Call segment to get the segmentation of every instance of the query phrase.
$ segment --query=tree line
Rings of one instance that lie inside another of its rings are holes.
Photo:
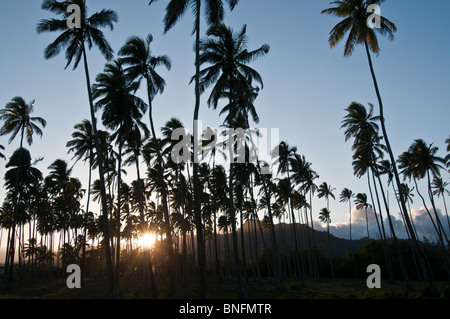
[[[151,49],[154,44],[152,35],[130,37],[116,55],[100,29],[107,27],[113,30],[119,15],[112,10],[104,9],[89,16],[85,0],[60,1],[44,0],[41,7],[59,18],[39,20],[37,33],[54,32],[59,36],[45,49],[44,58],[50,59],[65,51],[66,67],[76,68],[83,63],[91,117],[75,125],[71,140],[67,142],[68,153],[73,154],[73,165],[59,158],[49,166],[49,173],[45,178],[23,143],[31,145],[35,134],[42,136],[47,121],[39,117],[33,117],[34,101],[28,103],[21,97],[14,97],[0,112],[0,135],[9,135],[10,144],[19,136],[20,146],[7,161],[4,179],[7,196],[1,208],[1,228],[7,231],[7,252],[5,262],[5,284],[10,289],[17,272],[21,276],[54,275],[54,270],[72,263],[81,263],[83,277],[89,272],[86,260],[98,260],[97,270],[108,279],[110,293],[120,296],[120,278],[136,270],[148,289],[157,289],[158,274],[168,279],[170,296],[176,296],[177,282],[193,275],[199,280],[199,298],[208,298],[207,272],[212,273],[222,280],[228,275],[236,280],[238,296],[245,299],[249,262],[257,274],[261,274],[260,263],[250,263],[243,244],[245,240],[256,241],[264,226],[270,233],[270,242],[264,244],[264,253],[259,256],[282,289],[289,276],[303,286],[306,278],[320,279],[319,254],[315,243],[313,198],[317,195],[325,203],[318,216],[329,230],[332,214],[328,203],[336,198],[336,190],[326,182],[318,183],[319,176],[310,162],[286,141],[281,142],[273,153],[277,172],[271,175],[262,174],[268,164],[258,158],[251,163],[252,140],[259,132],[250,130],[252,124],[258,124],[257,96],[264,87],[262,76],[250,64],[270,53],[270,46],[265,44],[254,50],[247,49],[246,25],[237,31],[224,24],[225,2],[232,11],[238,4],[239,0],[172,0],[168,3],[164,20],[165,32],[169,32],[191,7],[195,20],[196,71],[190,82],[195,82],[194,124],[198,119],[201,95],[212,89],[206,104],[225,116],[223,128],[245,128],[246,135],[234,137],[208,150],[201,163],[175,163],[170,156],[179,140],[172,138],[174,131],[186,128],[178,118],[170,118],[158,133],[154,125],[154,97],[164,93],[165,81],[158,73],[159,68],[171,69],[171,59],[168,55],[154,56]],[[340,194],[340,201],[349,203],[350,241],[352,208],[373,210],[376,218],[379,240],[391,282],[395,282],[399,272],[409,288],[414,289],[405,262],[405,254],[396,235],[385,192],[391,186],[396,196],[416,269],[430,293],[436,293],[429,261],[415,226],[410,207],[414,190],[421,199],[436,233],[436,239],[450,279],[448,241],[449,220],[445,199],[448,184],[442,179],[440,172],[447,171],[450,164],[450,152],[445,158],[437,156],[438,148],[417,139],[406,152],[395,158],[390,145],[384,119],[383,105],[370,54],[379,52],[377,33],[393,38],[396,25],[382,16],[380,29],[371,29],[367,24],[369,5],[381,1],[345,0],[321,13],[345,18],[330,32],[329,44],[332,48],[348,34],[344,55],[351,55],[358,44],[365,47],[379,106],[379,115],[374,115],[374,107],[354,102],[347,109],[342,124],[347,141],[353,139],[353,174],[359,178],[366,175],[369,193],[355,193],[346,187]],[[276,221],[287,217],[294,240],[288,264],[275,230]],[[107,61],[102,72],[91,82],[87,54],[95,45]],[[68,4],[77,4],[81,9],[81,28],[67,29]],[[72,176],[73,166],[80,161],[88,163],[88,184],[84,189],[78,178]],[[209,146],[218,133],[209,128],[199,133],[195,123],[193,135],[202,146]],[[150,232],[158,234],[159,244],[151,249],[139,248],[136,240]],[[442,221],[436,208],[435,197],[442,196],[447,220]],[[426,179],[429,207],[424,196],[419,192],[418,181]],[[335,275],[330,239],[328,243],[330,277]],[[237,227],[246,223],[252,230],[247,240]],[[201,38],[200,22],[203,17],[209,26],[205,37]],[[137,178],[129,184],[123,180],[129,170],[135,171]],[[245,154],[246,163],[237,163],[235,154],[239,150]],[[220,247],[217,239],[220,232],[227,235],[225,247]],[[227,158],[228,167],[216,163],[217,156]],[[146,100],[136,96],[139,89],[147,90]],[[296,227],[297,222],[307,225],[306,235]],[[92,202],[99,202],[99,211],[91,211]],[[105,130],[98,129],[98,114]],[[208,263],[207,244],[213,257]],[[257,257],[261,247],[254,247]],[[15,267],[17,254],[20,268]],[[412,179],[414,187],[407,186]]]

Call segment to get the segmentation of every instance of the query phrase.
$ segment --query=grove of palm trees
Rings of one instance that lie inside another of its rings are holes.
[[[409,57],[390,52],[398,50],[397,37],[413,38],[415,31],[401,28],[406,17],[389,6],[392,0],[292,1],[187,0],[133,1],[42,0],[25,32],[45,46],[38,53],[42,70],[33,90],[19,84],[10,92],[0,91],[0,174],[3,182],[0,194],[0,298],[82,298],[215,299],[428,298],[437,299],[450,297],[450,221],[448,212],[450,153],[448,91],[443,90],[428,103],[427,89],[408,91],[408,84],[388,85],[398,74],[392,69]],[[309,43],[312,37],[329,57],[314,67],[320,76],[318,82],[299,65],[314,64]],[[14,76],[31,77],[22,51],[11,50],[7,64],[16,65]],[[433,89],[441,84],[438,79],[424,78],[408,59],[410,73],[401,78]],[[381,267],[382,290],[366,287],[367,266],[375,264]],[[284,30],[287,36],[257,29],[257,20],[265,25],[289,20],[293,28]],[[79,266],[79,288],[71,289],[67,285],[68,265]],[[437,68],[430,53],[428,68],[449,70],[449,62]],[[14,78],[1,71],[2,84],[12,85]],[[320,30],[307,29],[309,19],[319,20]],[[332,63],[344,63],[346,72],[335,73]],[[277,57],[288,53],[298,64],[294,65]],[[121,11],[135,12],[136,19],[122,19]],[[341,115],[318,107],[324,100]],[[136,18],[146,10],[153,15],[148,21]],[[315,16],[306,18],[305,8],[314,7]],[[383,65],[385,51],[394,64]],[[64,75],[64,81],[51,75],[53,71]],[[437,4],[421,3],[439,11]],[[381,15],[375,15],[374,5],[381,9]],[[266,19],[273,7],[272,22]],[[178,63],[181,55],[188,64]],[[286,73],[292,72],[298,84]],[[287,17],[276,16],[282,10]]]

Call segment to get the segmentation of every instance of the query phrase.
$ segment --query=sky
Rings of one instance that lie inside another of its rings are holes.
[[[270,53],[250,65],[262,75],[264,87],[255,103],[261,121],[257,128],[280,129],[280,139],[298,148],[298,152],[306,157],[320,176],[318,183],[326,182],[334,188],[337,200],[330,202],[333,233],[347,237],[348,205],[339,202],[339,195],[343,188],[350,188],[355,193],[368,193],[366,179],[360,180],[353,176],[351,142],[346,143],[341,125],[347,107],[354,101],[367,105],[373,103],[378,114],[377,101],[364,48],[359,46],[351,57],[345,58],[342,44],[330,50],[327,36],[339,19],[319,14],[321,10],[330,7],[329,0],[242,0],[233,12],[227,12],[224,22],[236,30],[247,24],[248,46],[251,51],[266,43],[270,45]],[[372,57],[385,107],[386,124],[395,156],[407,150],[414,140],[420,138],[440,148],[439,155],[446,156],[445,140],[449,137],[450,101],[450,63],[448,56],[450,45],[448,37],[450,4],[449,0],[389,0],[381,6],[381,14],[396,23],[398,30],[392,42],[380,37],[381,55]],[[44,48],[56,38],[55,33],[37,34],[36,26],[40,19],[53,17],[50,13],[42,10],[40,0],[2,1],[0,16],[0,109],[17,95],[28,101],[36,99],[34,115],[44,117],[48,123],[42,139],[36,136],[30,150],[33,158],[45,157],[37,166],[46,175],[48,166],[55,160],[61,158],[73,163],[65,145],[70,140],[74,125],[90,116],[83,68],[64,70],[65,64],[64,54],[47,61],[43,57]],[[168,34],[163,34],[163,20],[166,1],[158,1],[148,7],[148,0],[90,0],[88,4],[90,14],[103,8],[113,9],[119,14],[119,22],[112,33],[105,29],[105,35],[117,53],[129,36],[153,34],[153,55],[169,55],[172,61],[172,70],[158,69],[167,82],[164,94],[156,97],[154,101],[155,126],[159,128],[172,117],[178,117],[190,129],[194,105],[194,86],[188,83],[194,74],[193,17],[189,11]],[[218,112],[207,108],[207,96],[202,96],[200,116],[204,126],[219,127],[223,121]],[[105,60],[95,49],[88,53],[91,80],[104,69]],[[72,173],[87,186],[88,167],[79,162]],[[19,145],[18,138],[8,145],[8,137],[0,137],[0,144],[6,147],[7,159]],[[324,199],[314,199],[315,220],[320,209],[326,205]],[[424,212],[417,196],[412,208],[420,216]],[[391,207],[397,217],[398,210],[391,190]],[[4,198],[3,181],[0,181],[0,203]],[[4,162],[0,162],[0,176],[5,175]],[[437,208],[443,211],[443,206],[438,199]],[[443,173],[444,180],[448,182],[449,174]],[[207,28],[202,24],[202,35]]]

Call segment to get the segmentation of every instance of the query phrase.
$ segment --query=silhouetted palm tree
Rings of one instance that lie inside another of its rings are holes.
[[[237,33],[223,24],[212,26],[208,32],[208,37],[200,42],[200,48],[201,52],[200,59],[201,64],[207,63],[212,64],[200,72],[200,88],[201,92],[211,85],[215,84],[208,101],[209,105],[216,108],[220,99],[226,97],[228,98],[228,116],[226,120],[227,127],[231,129],[248,127],[248,106],[252,101],[253,97],[251,93],[253,80],[263,86],[262,77],[253,69],[246,64],[269,52],[269,47],[265,45],[258,49],[249,52],[246,47],[247,38],[245,25],[241,31]],[[235,218],[235,209],[233,201],[233,172],[235,159],[233,155],[233,150],[235,147],[233,140],[233,145],[228,145],[230,165],[229,184],[230,216],[232,224],[232,233],[234,246],[237,248],[237,241]],[[235,262],[237,270],[238,280],[240,284],[239,261],[238,256],[235,256]],[[245,293],[241,284],[239,290],[239,296],[244,297]],[[235,249],[235,254],[238,254],[237,249]],[[235,137],[229,137],[230,141]],[[240,149],[244,153],[244,147]],[[252,108],[254,114],[257,112]]]
[[[196,68],[195,85],[195,104],[193,120],[194,122],[194,138],[198,139],[199,135],[197,123],[199,115],[200,105],[200,32],[202,9],[203,7],[208,26],[217,25],[224,17],[224,0],[170,0],[166,9],[166,14],[164,19],[165,33],[171,29],[179,21],[189,8],[192,8],[195,19],[194,33],[196,38],[195,43],[195,64]],[[194,197],[194,214],[197,233],[198,256],[200,292],[200,298],[208,298],[208,294],[206,278],[206,254],[203,233],[200,199],[200,193],[198,177],[198,162],[194,160],[193,167]],[[226,0],[232,11],[240,0]],[[156,0],[150,0],[150,5],[155,1]]]
[[[371,5],[379,5],[385,0],[343,0],[331,2],[337,6],[322,10],[322,14],[326,14],[336,16],[344,19],[335,26],[330,33],[329,40],[330,46],[333,47],[343,40],[346,34],[349,33],[345,46],[344,56],[350,56],[357,45],[364,45],[366,52],[373,81],[380,109],[380,117],[383,136],[392,166],[397,189],[400,189],[401,185],[395,157],[392,150],[386,129],[383,104],[377,80],[375,74],[370,51],[376,54],[380,53],[379,43],[377,37],[377,33],[384,36],[387,35],[391,42],[394,38],[394,34],[397,30],[396,25],[384,17],[379,15],[379,24],[375,27],[370,25],[369,20],[373,12],[369,10]],[[419,244],[416,236],[412,235],[411,239],[414,249],[419,257],[419,262],[423,271],[427,289],[432,293],[436,294],[437,291],[433,285],[430,275],[425,262],[425,259],[420,250]],[[406,202],[401,192],[399,192],[399,196],[402,212],[404,216],[407,228],[413,234],[413,227],[407,211]]]
[[[408,150],[409,155],[409,168],[412,172],[413,176],[418,180],[425,178],[427,178],[428,193],[434,211],[437,230],[438,235],[441,242],[445,247],[444,238],[445,238],[448,245],[449,242],[437,212],[434,200],[431,181],[432,181],[431,174],[434,176],[440,176],[440,169],[444,169],[445,161],[443,158],[436,156],[439,148],[427,144],[424,140],[418,139],[412,144]]]
[[[117,142],[118,146],[118,175],[117,190],[118,194],[117,215],[118,228],[116,248],[117,250],[116,256],[117,260],[116,265],[116,285],[118,285],[119,273],[120,243],[120,223],[122,171],[122,155],[123,147],[130,134],[135,126],[143,127],[145,125],[140,121],[148,106],[141,99],[134,95],[139,86],[138,82],[131,79],[125,74],[121,60],[116,60],[111,63],[106,64],[104,72],[97,75],[96,82],[93,86],[92,90],[93,96],[96,101],[95,108],[103,110],[102,117],[103,124],[114,132],[111,138]]]
[[[5,182],[5,189],[9,191],[7,197],[13,197],[9,200],[12,205],[13,212],[10,227],[10,235],[7,246],[9,248],[7,251],[5,261],[5,280],[6,288],[10,289],[13,281],[14,271],[14,262],[16,242],[16,226],[19,225],[21,217],[25,212],[28,202],[29,194],[32,188],[36,186],[42,179],[42,174],[37,168],[33,167],[31,160],[31,156],[29,151],[23,148],[18,148],[12,155],[6,165],[6,168],[10,168],[5,174],[4,178]]]
[[[331,222],[331,213],[327,208],[323,208],[322,210],[321,208],[319,215],[319,219],[322,223],[326,223],[327,227],[328,247],[329,252],[330,268],[330,273],[332,278],[334,278],[334,274],[333,263],[331,253],[331,247],[330,234],[329,225]]]
[[[49,11],[59,16],[59,19],[43,19],[37,24],[37,33],[50,32],[59,32],[61,33],[54,42],[45,49],[44,56],[46,60],[55,57],[65,48],[67,61],[66,68],[73,62],[73,69],[77,68],[81,59],[83,59],[90,109],[91,121],[94,133],[95,145],[97,151],[102,210],[104,219],[107,220],[108,209],[105,179],[104,180],[103,159],[100,143],[97,131],[97,121],[95,115],[94,103],[91,88],[89,69],[87,59],[86,44],[90,50],[94,45],[98,47],[103,56],[108,60],[113,59],[113,50],[102,32],[99,28],[108,27],[113,31],[114,23],[118,23],[118,16],[116,12],[104,9],[90,16],[87,15],[86,0],[72,0],[68,1],[44,0],[42,3],[42,9]],[[103,232],[105,239],[105,252],[109,283],[110,293],[115,289],[114,276],[109,239],[109,231],[105,222],[105,228]],[[70,29],[66,26],[69,15],[66,8],[71,4],[75,4],[81,9],[81,28],[76,28]]]
[[[156,95],[164,91],[165,81],[155,70],[157,66],[165,66],[169,71],[171,67],[171,62],[169,56],[160,56],[156,57],[151,55],[150,46],[153,40],[153,37],[150,33],[145,40],[138,37],[133,37],[127,40],[126,44],[122,47],[119,53],[123,57],[121,60],[124,64],[129,66],[126,71],[131,78],[140,81],[144,77],[146,81],[147,87],[150,127],[153,139],[157,140],[156,132],[153,120],[153,100]],[[164,183],[161,150],[158,143],[156,143],[157,166],[160,176],[159,181],[164,184],[160,187],[162,194],[162,204],[164,212],[165,224],[167,243],[169,247],[169,259],[171,264],[174,262],[172,254],[172,239],[170,227],[167,187]],[[172,296],[175,294],[175,276],[171,275],[171,282],[170,286]],[[169,269],[173,269],[172,265]]]
[[[36,134],[42,137],[43,133],[39,125],[45,128],[47,123],[42,117],[33,117],[30,115],[34,112],[35,100],[34,100],[28,104],[22,97],[15,97],[8,103],[6,105],[4,109],[0,110],[0,121],[3,121],[3,125],[0,129],[0,136],[9,135],[10,133],[9,144],[13,141],[20,132],[20,148],[23,148],[23,141],[26,136],[27,145],[31,145],[33,141],[33,135]]]
[[[438,196],[438,197],[442,195],[445,210],[449,227],[450,230],[450,221],[449,219],[447,207],[445,199],[445,194],[450,195],[450,191],[446,189],[449,184],[448,183],[443,181],[442,177],[434,176],[432,184],[433,192],[433,194]]]
[[[366,224],[368,239],[370,240],[369,224],[368,213],[368,208],[372,208],[372,205],[369,204],[368,201],[367,195],[363,193],[358,193],[356,196],[355,201],[356,207],[358,210],[365,209],[366,220]]]
[[[349,203],[349,228],[350,242],[352,242],[352,198],[355,196],[351,190],[347,188],[344,188],[341,193],[340,196],[340,202],[344,203],[347,202]],[[356,279],[357,277],[356,262],[354,252],[352,248],[352,257],[354,265],[355,277]]]
[[[20,146],[19,150],[23,150],[23,141],[26,134],[26,140],[29,146],[33,141],[33,135],[35,133],[42,137],[43,133],[39,126],[40,124],[44,129],[47,123],[42,117],[31,117],[32,112],[33,114],[35,101],[34,100],[28,104],[26,102],[22,97],[15,97],[8,103],[6,105],[4,109],[0,110],[0,121],[4,122],[0,130],[0,136],[10,134],[9,143],[13,141],[20,132]],[[13,216],[11,235],[15,237],[15,232],[18,204],[18,193],[20,169],[22,166],[20,155],[24,155],[24,152],[18,152],[18,159],[15,182],[15,186],[12,192]],[[15,242],[13,237],[11,237],[9,241],[14,244],[10,247],[11,251],[7,253],[13,254],[10,257],[11,265],[10,269],[6,269],[6,274],[9,270],[10,273],[7,278],[6,285],[9,289],[13,279],[13,273]]]
[[[290,147],[288,143],[283,141],[276,147],[278,155],[274,164],[278,164],[278,174],[283,173],[287,174],[287,184],[288,190],[287,198],[291,214],[292,224],[292,228],[294,239],[295,246],[296,261],[300,278],[300,284],[302,288],[304,284],[301,268],[300,270],[300,261],[297,259],[302,257],[299,252],[296,221],[294,213],[294,209],[292,201],[292,194],[291,175],[292,163],[296,158],[297,146]]]

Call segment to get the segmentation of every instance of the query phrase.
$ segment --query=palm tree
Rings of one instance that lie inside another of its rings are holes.
[[[20,148],[23,148],[23,142],[25,135],[28,145],[32,145],[34,132],[42,138],[43,133],[39,125],[45,128],[47,123],[42,117],[33,117],[30,115],[34,112],[35,100],[27,104],[25,100],[21,97],[14,97],[5,107],[4,109],[0,110],[0,120],[3,121],[3,125],[0,129],[0,136],[11,134],[9,141],[10,144],[20,132]]]
[[[121,60],[116,60],[111,63],[106,64],[104,72],[97,75],[95,83],[92,88],[93,98],[97,101],[95,105],[96,109],[103,109],[102,120],[104,126],[114,131],[114,134],[110,137],[117,142],[119,150],[118,155],[118,178],[117,187],[118,189],[117,220],[119,224],[118,229],[118,237],[116,246],[117,252],[116,258],[120,259],[120,224],[122,169],[122,155],[123,147],[130,134],[135,126],[144,127],[144,124],[140,121],[147,108],[143,100],[134,95],[139,86],[139,83],[129,78],[124,71]],[[118,283],[119,271],[119,263],[117,260],[116,265],[116,280]]]
[[[307,205],[309,208],[309,218],[307,212],[307,208],[305,205],[305,217],[307,226],[311,225],[312,232],[310,233],[309,227],[307,227],[309,248],[312,256],[313,270],[316,281],[320,281],[315,245],[316,247],[315,240],[313,216],[312,199],[315,192],[318,188],[314,181],[319,178],[319,175],[311,168],[312,164],[307,161],[304,155],[295,154],[295,157],[293,161],[291,161],[292,171],[292,178],[303,194],[306,198],[307,193],[309,193],[309,204]]]
[[[23,148],[18,148],[12,155],[6,165],[6,168],[10,168],[5,174],[4,178],[5,182],[5,187],[9,192],[9,197],[12,195],[11,203],[13,212],[10,227],[10,236],[8,239],[8,246],[5,265],[6,288],[10,290],[14,272],[14,267],[16,228],[20,221],[19,215],[23,213],[26,208],[28,195],[33,186],[38,184],[42,179],[42,174],[37,168],[33,167],[31,160],[31,156],[29,151]]]
[[[40,117],[32,117],[31,115],[34,110],[35,100],[28,104],[26,102],[22,97],[15,97],[6,105],[4,109],[0,110],[0,120],[4,122],[0,130],[0,136],[10,134],[9,143],[13,141],[20,132],[20,146],[19,150],[23,150],[23,141],[26,133],[26,140],[29,146],[33,141],[33,135],[35,133],[42,137],[43,133],[39,125],[40,125],[44,128],[46,125],[46,121]],[[13,212],[13,228],[12,235],[15,235],[15,223],[17,215],[18,195],[17,191],[19,186],[19,176],[22,165],[20,156],[24,154],[23,152],[18,152],[18,169],[16,172],[15,187],[12,194]],[[11,254],[11,273],[8,277],[7,286],[9,289],[13,278],[12,268],[15,256]],[[14,248],[14,246],[10,246],[14,255]],[[12,241],[14,244],[14,239],[12,237]],[[35,124],[36,121],[39,124]]]
[[[348,188],[344,188],[341,193],[340,196],[340,202],[344,203],[347,202],[349,203],[349,228],[350,242],[352,242],[352,198],[354,197],[354,193],[349,189]],[[352,257],[354,264],[355,278],[357,278],[356,263],[354,252],[352,249]]]
[[[302,288],[304,285],[302,273],[300,268],[300,264],[298,258],[300,257],[298,243],[297,239],[296,222],[292,200],[292,189],[290,172],[292,168],[291,162],[296,159],[297,146],[290,147],[288,143],[283,141],[276,148],[278,152],[278,157],[274,163],[274,165],[278,164],[278,174],[283,173],[287,173],[287,194],[289,206],[291,212],[292,224],[292,228],[294,239],[295,247],[296,261],[300,278],[300,284]]]
[[[85,119],[81,123],[74,125],[75,132],[72,133],[72,138],[65,146],[69,148],[68,153],[74,153],[73,159],[76,159],[76,163],[80,160],[87,161],[89,166],[88,183],[86,203],[85,209],[86,213],[89,213],[91,189],[92,170],[95,163],[95,139],[92,124],[89,120]],[[85,269],[85,261],[86,245],[83,245],[82,254],[82,282],[83,284]],[[84,243],[86,243],[87,227],[84,227]],[[108,133],[102,131],[98,131],[98,134],[102,136]]]
[[[333,192],[335,189],[333,188],[325,182],[324,182],[319,186],[318,191],[318,197],[321,198],[325,198],[327,202],[327,209],[329,212],[329,199],[330,197],[334,199],[335,199],[335,194],[334,196]]]
[[[72,172],[72,168],[69,168],[68,164],[65,160],[57,159],[48,168],[50,171],[45,180],[45,190],[52,196],[53,202],[53,208],[56,215],[60,217],[63,234],[63,243],[66,243],[66,231],[69,235],[70,225],[75,215],[79,213],[81,206],[79,202],[83,196],[84,191],[81,187],[81,183],[77,178],[71,177]],[[68,265],[63,264],[63,268]],[[63,260],[67,260],[64,257]]]
[[[158,93],[163,93],[165,85],[165,81],[155,70],[157,66],[165,66],[169,71],[171,67],[171,62],[169,56],[160,56],[156,57],[151,55],[150,46],[153,40],[153,37],[150,33],[145,40],[138,37],[131,37],[121,49],[118,54],[124,57],[121,60],[124,64],[129,66],[126,71],[129,76],[139,82],[145,77],[147,87],[150,127],[153,139],[157,139],[152,113],[153,108],[152,106],[153,100]],[[169,247],[169,262],[173,264],[172,247],[172,238],[170,232],[170,226],[167,188],[164,184],[162,161],[161,150],[158,143],[156,143],[157,163],[158,172],[160,176],[159,181],[164,185],[161,185],[163,207],[166,226],[166,233],[167,243]],[[171,285],[170,283],[171,294],[175,295],[175,277],[171,274]],[[171,265],[170,269],[174,269]]]
[[[330,234],[329,225],[331,222],[331,213],[327,208],[323,208],[322,210],[321,208],[319,215],[319,219],[322,223],[326,223],[327,226],[328,242],[329,257],[330,263],[330,269],[331,277],[334,278],[334,274],[332,258],[331,253],[331,247]]]
[[[330,33],[329,42],[331,49],[344,39],[346,33],[349,33],[345,46],[344,56],[349,57],[353,52],[357,45],[364,45],[366,52],[373,81],[380,109],[380,117],[383,136],[392,166],[397,189],[400,189],[401,183],[394,155],[389,140],[385,123],[384,110],[383,104],[377,80],[375,74],[370,51],[378,55],[380,51],[379,43],[377,37],[377,33],[388,36],[391,41],[394,39],[394,34],[397,30],[396,25],[381,15],[379,18],[380,24],[375,28],[371,27],[368,22],[372,13],[368,6],[375,5],[379,5],[385,0],[344,0],[331,2],[337,6],[322,11],[322,14],[326,14],[336,16],[344,19],[335,26]],[[433,284],[423,256],[420,250],[418,240],[414,234],[411,238],[413,246],[419,257],[419,262],[424,275],[426,286],[432,295],[438,293]],[[401,192],[399,192],[399,196],[402,212],[405,218],[406,225],[410,233],[413,233],[413,227],[407,212],[406,202]]]
[[[366,225],[368,237],[369,241],[370,239],[369,225],[368,214],[368,208],[372,208],[372,205],[369,204],[368,201],[367,195],[364,193],[358,193],[356,196],[355,201],[356,207],[358,210],[365,209],[366,221]]]
[[[427,177],[428,194],[435,214],[436,223],[440,240],[444,244],[443,238],[445,237],[448,245],[449,242],[443,227],[436,209],[432,188],[431,179],[431,173],[434,176],[440,176],[440,169],[444,169],[445,161],[442,157],[435,156],[439,149],[431,144],[429,146],[423,139],[418,139],[412,144],[408,150],[410,157],[410,169],[414,177],[419,180]]]
[[[253,80],[263,86],[262,78],[254,69],[250,68],[247,64],[255,59],[268,53],[269,49],[268,45],[264,45],[259,49],[249,52],[246,47],[247,38],[245,25],[241,31],[237,33],[223,24],[212,27],[208,32],[208,37],[200,42],[200,47],[201,51],[200,60],[201,64],[207,63],[212,64],[200,72],[201,79],[200,84],[200,90],[202,93],[211,85],[215,83],[208,101],[210,107],[216,108],[221,98],[228,97],[229,104],[227,106],[228,116],[226,120],[226,125],[230,128],[234,128],[238,127],[245,128],[248,126],[247,111],[252,103],[254,97],[251,93],[253,88],[252,84]],[[229,152],[230,165],[229,186],[230,216],[232,223],[232,231],[234,246],[237,248],[235,229],[235,212],[233,200],[233,177],[234,161],[233,150],[236,145],[227,145]],[[240,298],[246,296],[241,285],[239,289]],[[235,256],[236,268],[239,264],[238,256]],[[237,268],[238,282],[240,282],[239,271]]]
[[[195,44],[195,65],[196,69],[195,76],[195,104],[193,120],[194,122],[194,137],[197,139],[199,135],[197,122],[199,117],[200,103],[200,31],[202,8],[204,8],[207,22],[209,26],[215,25],[224,19],[224,0],[170,0],[167,6],[164,21],[165,29],[165,33],[175,26],[190,6],[193,10],[195,20],[194,32],[196,37]],[[199,273],[200,292],[200,298],[208,298],[207,284],[206,279],[206,254],[203,233],[200,199],[200,193],[198,177],[198,162],[194,160],[193,169],[194,195],[194,214],[197,233]],[[226,0],[231,10],[238,4],[239,0]],[[156,0],[150,0],[150,5]]]
[[[433,195],[437,195],[438,197],[442,195],[445,210],[449,227],[450,230],[450,221],[449,219],[447,207],[445,199],[445,194],[450,195],[450,191],[446,189],[449,184],[448,183],[443,181],[442,177],[434,176],[432,185],[433,191]]]
[[[61,32],[57,39],[46,48],[44,54],[45,59],[49,59],[55,57],[66,47],[66,57],[67,63],[66,68],[73,62],[73,69],[77,68],[81,59],[83,59],[90,109],[91,119],[94,135],[95,143],[95,147],[97,151],[102,210],[104,219],[107,220],[107,199],[103,165],[103,160],[97,128],[97,123],[92,93],[87,59],[86,44],[88,45],[88,49],[92,49],[94,45],[98,47],[103,56],[108,60],[111,60],[113,56],[113,50],[102,32],[99,28],[104,27],[108,27],[113,31],[114,23],[118,23],[118,16],[116,12],[104,9],[90,16],[87,15],[87,8],[85,0],[71,0],[67,1],[45,0],[42,3],[42,9],[52,12],[60,17],[60,19],[43,19],[37,24],[37,33],[50,32]],[[115,287],[113,269],[109,239],[109,231],[105,222],[105,228],[103,233],[105,238],[105,252],[109,283],[109,289],[112,293]],[[76,4],[81,10],[81,28],[67,29],[67,21],[69,14],[66,7],[71,4]]]

